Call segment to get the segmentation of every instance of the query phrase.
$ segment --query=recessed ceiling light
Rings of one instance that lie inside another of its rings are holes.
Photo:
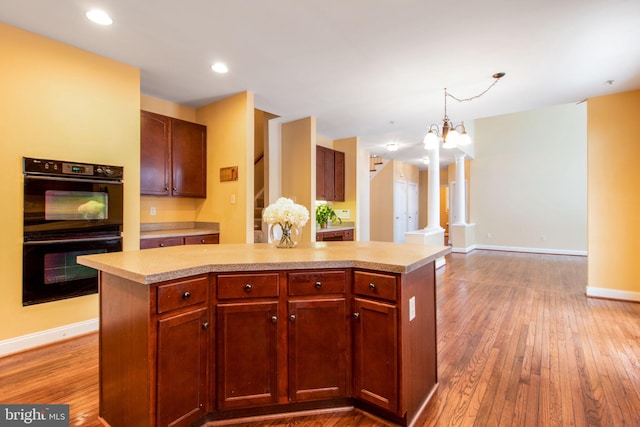
[[[93,9],[86,13],[87,18],[93,22],[100,25],[110,25],[114,22],[109,15],[105,12],[97,9]]]
[[[225,63],[219,62],[217,62],[211,66],[211,68],[214,72],[222,74],[227,73],[229,70]]]
[[[388,151],[397,151],[399,147],[398,143],[393,142],[385,145]]]

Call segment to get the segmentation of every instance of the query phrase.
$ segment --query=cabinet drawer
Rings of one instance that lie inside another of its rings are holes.
[[[140,249],[144,249],[162,247],[174,246],[183,245],[183,237],[168,237],[166,238],[158,238],[140,239]]]
[[[346,241],[353,241],[354,239],[354,230],[352,229],[347,229],[349,230],[344,230],[343,235],[343,240]]]
[[[354,272],[354,293],[363,296],[383,299],[392,301],[396,301],[396,280],[395,276],[359,271]]]
[[[279,294],[279,277],[278,273],[255,273],[257,274],[227,275],[218,275],[217,280],[217,298],[222,299],[254,298],[267,297],[277,297]]]
[[[209,234],[205,235],[185,236],[184,239],[184,245],[203,244],[219,244],[219,234]]]
[[[157,312],[162,313],[184,307],[206,302],[207,298],[208,282],[207,276],[189,280],[163,285],[158,286],[157,295]]]
[[[322,272],[312,271],[310,272],[302,272],[288,273],[288,291],[289,295],[309,295],[326,294],[345,293],[346,289],[346,271],[326,271]]]

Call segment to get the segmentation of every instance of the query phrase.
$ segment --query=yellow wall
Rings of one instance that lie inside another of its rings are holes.
[[[301,241],[310,242],[315,235],[315,198],[316,120],[314,116],[282,124],[281,131],[281,196],[293,199],[296,203],[304,206],[309,210],[310,218],[309,222],[303,227]]]
[[[139,134],[140,82],[138,69],[112,61],[67,45],[0,23],[0,136],[3,166],[0,170],[3,206],[0,210],[0,217],[3,227],[0,237],[0,285],[2,292],[0,305],[0,341],[98,317],[98,295],[92,295],[26,307],[22,307],[22,195],[23,187],[22,156],[95,163],[103,163],[124,166],[125,187],[124,249],[137,249],[139,237]]]
[[[638,243],[640,239],[640,171],[637,164],[640,157],[640,122],[637,115],[640,110],[640,90],[589,99],[587,107],[588,135],[588,287],[617,290],[631,293],[633,299],[640,300],[640,264],[638,260]]]
[[[220,226],[220,243],[253,243],[253,196],[254,174],[253,162],[254,158],[254,95],[250,92],[244,92],[199,108],[196,112],[196,121],[207,126],[207,155],[208,159],[207,188],[207,199],[198,203],[196,220],[204,222],[218,222]],[[238,166],[238,181],[220,182],[220,168]],[[231,202],[234,197],[235,203]]]
[[[346,209],[350,210],[350,218],[344,221],[354,222],[357,217],[357,202],[356,198],[357,178],[357,159],[358,137],[352,137],[333,141],[333,149],[340,151],[345,153],[345,202],[333,202],[334,209]]]

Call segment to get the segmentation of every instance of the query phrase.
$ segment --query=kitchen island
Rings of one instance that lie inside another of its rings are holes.
[[[357,407],[403,425],[410,425],[423,409],[437,386],[436,318],[435,313],[435,259],[449,252],[450,248],[376,242],[323,242],[303,244],[293,249],[278,249],[266,244],[181,246],[78,257],[78,263],[100,270],[100,418],[109,426],[178,426],[203,425],[213,420],[332,408]]]

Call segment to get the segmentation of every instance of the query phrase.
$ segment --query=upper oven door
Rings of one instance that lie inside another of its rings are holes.
[[[25,241],[46,239],[77,235],[81,236],[89,234],[113,234],[120,231],[123,223],[123,186],[121,181],[116,181],[31,175],[25,175],[24,190],[24,231]]]

